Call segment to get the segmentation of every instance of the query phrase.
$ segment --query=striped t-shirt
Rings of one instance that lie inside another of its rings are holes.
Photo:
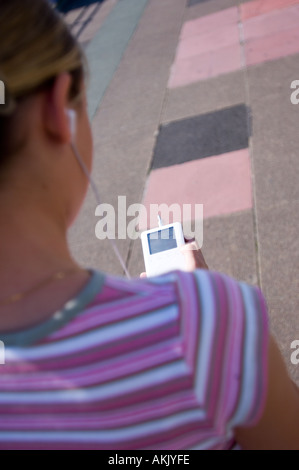
[[[255,424],[262,412],[266,393],[268,322],[264,299],[259,289],[236,281],[222,274],[199,269],[190,273],[177,271],[154,278],[129,280],[108,275],[92,270],[91,278],[77,297],[69,301],[46,322],[19,333],[0,335],[5,347],[5,364],[0,365],[0,449],[7,449],[194,449],[226,449],[232,446],[235,426]]]

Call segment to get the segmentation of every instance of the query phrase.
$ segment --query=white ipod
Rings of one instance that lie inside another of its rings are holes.
[[[163,274],[175,270],[186,270],[186,263],[184,254],[180,251],[180,247],[185,244],[182,226],[179,222],[166,225],[161,225],[158,227],[141,233],[141,239],[146,272],[148,277]]]

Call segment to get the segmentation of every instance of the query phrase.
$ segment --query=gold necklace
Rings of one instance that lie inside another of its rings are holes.
[[[84,269],[80,268],[72,268],[65,271],[59,271],[42,281],[37,285],[31,288],[24,292],[14,294],[4,299],[0,300],[0,306],[8,305],[17,302],[43,287],[49,283],[55,281],[59,281],[65,279],[67,275],[71,273],[80,272],[84,271]]]

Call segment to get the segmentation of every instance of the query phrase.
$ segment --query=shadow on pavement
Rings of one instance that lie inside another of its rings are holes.
[[[67,13],[72,10],[84,7],[87,7],[94,4],[94,5],[103,3],[106,0],[59,0],[53,1],[51,0],[56,6],[57,9],[63,13]]]

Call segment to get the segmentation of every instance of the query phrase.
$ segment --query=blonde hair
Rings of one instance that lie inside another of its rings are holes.
[[[48,0],[0,0],[0,80],[5,84],[5,105],[0,105],[0,156],[2,157],[5,152],[12,153],[10,148],[7,128],[12,126],[12,118],[17,109],[19,102],[27,96],[49,86],[58,75],[64,72],[69,72],[72,76],[72,84],[69,99],[74,99],[80,92],[86,66],[86,60],[81,48],[70,32],[60,15],[50,4]]]

